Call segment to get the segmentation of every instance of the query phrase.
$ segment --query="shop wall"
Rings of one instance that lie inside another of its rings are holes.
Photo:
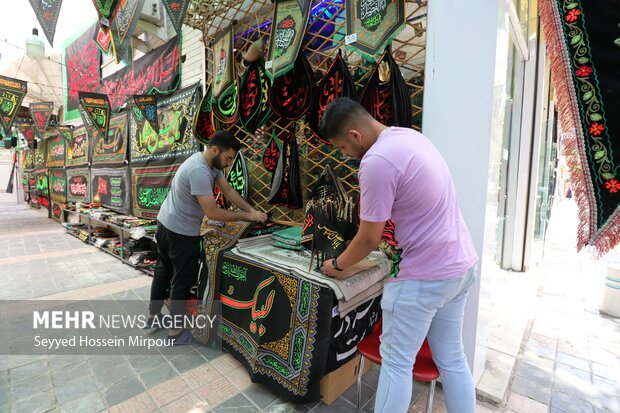
[[[182,52],[185,57],[185,61],[181,64],[181,84],[179,89],[192,85],[200,81],[204,91],[205,79],[205,47],[202,39],[203,35],[201,31],[192,28],[184,24],[182,32]]]

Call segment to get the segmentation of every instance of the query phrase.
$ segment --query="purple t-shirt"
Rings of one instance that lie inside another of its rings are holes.
[[[385,228],[381,248],[392,261],[391,275],[397,279],[423,279],[428,280],[449,279],[463,274],[477,262],[478,257],[460,211],[456,191],[448,167],[440,153],[426,137],[412,129],[391,127],[381,133],[377,141],[362,158],[359,173],[361,195],[360,206],[360,218],[365,221],[374,222],[388,221]]]

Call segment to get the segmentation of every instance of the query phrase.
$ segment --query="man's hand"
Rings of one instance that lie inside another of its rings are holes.
[[[268,217],[266,213],[254,210],[253,210],[249,212],[248,211],[248,216],[247,220],[249,221],[262,222],[260,223],[267,221]]]
[[[331,260],[324,261],[324,262],[320,269],[320,272],[330,277],[334,277],[341,271],[339,271],[334,268],[333,259],[329,259]]]

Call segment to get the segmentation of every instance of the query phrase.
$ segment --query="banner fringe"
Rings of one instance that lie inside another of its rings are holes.
[[[594,249],[594,256],[599,259],[620,241],[620,215],[615,212],[600,230],[596,230],[597,216],[597,209],[593,183],[589,172],[584,138],[580,113],[573,82],[573,77],[568,50],[566,46],[560,13],[555,0],[539,0],[539,14],[546,37],[547,49],[551,65],[551,73],[556,95],[556,106],[558,111],[561,135],[561,153],[566,157],[572,189],[578,206],[578,216],[577,251],[581,250],[587,245],[592,245]]]

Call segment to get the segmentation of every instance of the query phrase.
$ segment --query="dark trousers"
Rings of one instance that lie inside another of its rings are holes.
[[[164,303],[164,299],[169,297],[171,302],[170,309],[170,314],[174,320],[182,319],[186,312],[186,302],[190,294],[190,289],[196,284],[199,268],[199,260],[201,252],[200,241],[200,236],[186,236],[170,231],[158,222],[158,228],[155,236],[157,244],[158,256],[151,288],[149,310],[152,315],[160,313]],[[175,322],[175,328],[182,328]]]

